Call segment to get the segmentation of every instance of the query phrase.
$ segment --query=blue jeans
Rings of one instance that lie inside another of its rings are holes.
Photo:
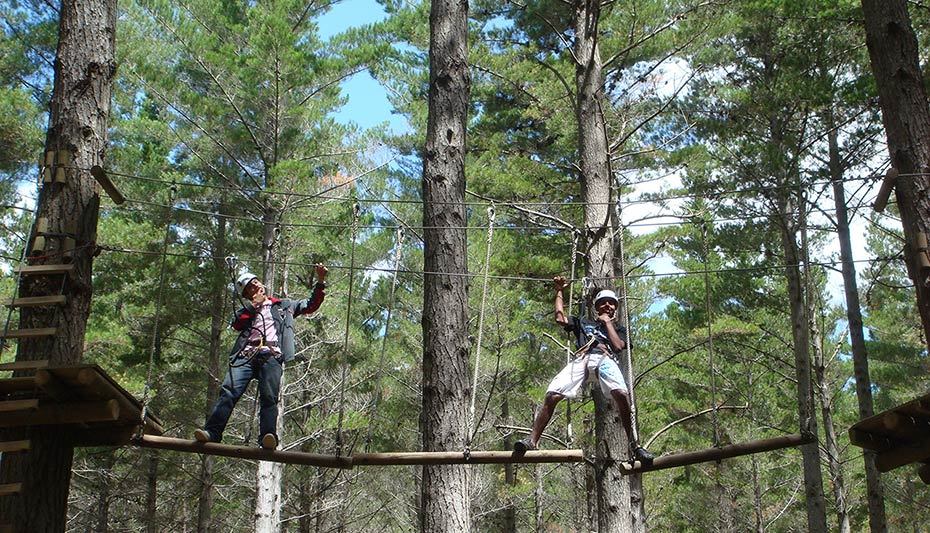
[[[241,354],[234,360],[223,383],[218,400],[206,422],[204,429],[208,431],[213,441],[220,442],[225,428],[235,405],[246,390],[251,379],[256,378],[258,382],[260,404],[259,419],[259,443],[262,436],[269,433],[276,436],[276,426],[278,411],[278,399],[283,368],[282,363],[271,354],[266,353],[256,354],[250,362],[245,362],[247,358]]]

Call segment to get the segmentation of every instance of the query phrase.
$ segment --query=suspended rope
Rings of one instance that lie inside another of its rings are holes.
[[[489,281],[488,274],[492,247],[492,243],[494,224],[496,216],[494,203],[487,207],[488,221],[482,295],[479,314],[478,330],[470,404],[467,436],[465,446],[467,451],[470,446],[474,435],[475,409],[475,403],[477,395],[477,387],[481,356],[483,337],[483,326]]]
[[[160,320],[160,315],[163,297],[166,266],[168,254],[167,254],[173,210],[177,188],[173,186],[169,189],[169,204],[166,212],[165,231],[162,248],[162,259],[160,269],[158,289],[157,293],[155,315],[150,352],[144,390],[142,399],[141,422],[138,432],[140,439],[144,432],[147,416],[152,374],[156,352],[158,347],[158,340]]]
[[[579,239],[581,234],[580,230],[574,229],[572,235],[570,280],[573,280],[575,276],[577,261]],[[569,443],[573,442],[572,412],[572,398],[566,398],[566,442]],[[571,363],[574,353],[572,347],[572,335],[569,331],[565,333],[570,339],[566,345],[566,364]],[[568,298],[569,314],[572,315],[572,308],[574,304],[573,293],[574,284],[570,281]],[[576,316],[582,316],[580,307],[579,312]]]
[[[379,405],[382,398],[382,389],[381,385],[387,342],[389,336],[395,298],[399,266],[402,258],[402,247],[404,239],[404,228],[398,225],[395,240],[395,248],[394,267],[386,316],[380,356],[376,376],[375,386],[376,394],[372,408],[372,416],[369,422],[368,433],[366,437],[365,446],[366,453],[369,451],[372,439],[374,425],[372,421],[377,414]]]
[[[336,455],[341,455],[343,446],[343,432],[345,389],[349,365],[349,357],[348,352],[351,312],[351,306],[353,297],[355,262],[355,251],[358,234],[358,225],[360,213],[360,204],[355,200],[352,205],[353,215],[352,238],[350,257],[349,288],[346,314],[343,353],[343,360],[341,374],[339,400],[339,406],[336,439]]]
[[[719,417],[717,401],[716,382],[715,353],[713,339],[713,319],[710,294],[709,261],[709,251],[707,225],[705,220],[701,227],[703,253],[705,300],[705,310],[706,314],[711,388],[712,417],[713,433],[713,445],[715,448],[720,446],[720,438]]]
[[[635,398],[634,376],[632,362],[632,351],[630,339],[630,320],[625,255],[625,238],[622,223],[618,229],[618,252],[620,265],[620,299],[622,303],[622,318],[627,338],[624,349],[625,356],[626,376],[630,400],[631,427],[633,434],[628,436],[632,441],[639,442],[637,415],[637,410]],[[621,221],[621,206],[619,201],[616,205],[617,220]]]

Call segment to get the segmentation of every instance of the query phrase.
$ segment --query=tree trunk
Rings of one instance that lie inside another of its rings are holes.
[[[107,533],[109,530],[109,505],[112,492],[112,469],[115,463],[115,454],[105,454],[103,458],[103,463],[100,469],[100,481],[98,486],[96,520],[95,533]]]
[[[517,529],[516,514],[517,509],[511,496],[500,512],[499,529],[500,533],[516,533]],[[508,463],[503,466],[504,470],[504,482],[507,486],[509,490],[517,485],[516,469],[514,464]],[[501,420],[506,423],[510,421],[509,395],[504,394],[501,404]],[[514,442],[512,434],[508,434],[504,437],[503,446],[503,450],[512,450]],[[506,376],[502,376],[501,390],[510,390]]]
[[[25,308],[20,311],[20,328],[57,327],[57,336],[20,341],[16,358],[20,361],[48,359],[54,364],[74,364],[82,359],[84,338],[92,294],[92,266],[100,199],[88,168],[94,165],[104,166],[112,85],[116,70],[115,47],[116,0],[63,0],[60,5],[59,39],[45,150],[49,152],[67,151],[70,156],[63,168],[66,183],[46,183],[40,189],[37,202],[37,217],[47,217],[49,233],[71,234],[76,244],[73,255],[74,268],[63,291],[68,297],[67,304],[60,308]],[[73,452],[72,447],[59,428],[46,426],[13,431],[9,436],[32,441],[29,453],[3,454],[0,464],[0,483],[22,483],[22,496],[0,497],[0,524],[11,524],[15,531],[64,532]],[[18,292],[19,296],[38,296],[58,293],[61,282],[48,277],[30,276],[22,278]],[[63,238],[49,237],[45,256],[32,263],[62,263]]]
[[[587,258],[586,275],[605,287],[613,285],[613,242],[610,219],[611,181],[608,146],[602,109],[603,93],[603,75],[598,40],[598,28],[600,13],[600,3],[594,0],[575,0],[573,18],[575,40],[573,49],[576,62],[575,88],[577,93],[576,113],[582,196],[584,204],[584,231]],[[629,479],[621,474],[617,462],[626,459],[629,454],[628,442],[631,436],[626,434],[610,398],[604,396],[599,387],[593,387],[592,394],[595,401],[595,422],[596,454],[595,475],[597,491],[598,532],[630,531],[632,527]]]
[[[157,490],[158,472],[159,454],[158,450],[146,450],[146,508],[144,518],[147,533],[157,533],[160,529],[157,517]]]
[[[462,449],[467,443],[467,400],[469,396],[467,334],[467,252],[465,198],[465,173],[466,125],[470,86],[470,77],[467,62],[467,0],[432,0],[430,17],[430,61],[429,106],[426,144],[423,156],[424,244],[424,301],[422,324],[424,342],[421,422],[424,451],[445,451]],[[469,472],[465,465],[423,466],[420,529],[425,532],[471,531],[470,514]]]
[[[801,433],[817,436],[817,424],[814,416],[810,361],[810,335],[801,274],[799,266],[801,259],[796,238],[798,231],[795,208],[789,193],[778,199],[781,218],[779,226],[783,248],[794,346],[798,410]],[[815,533],[826,533],[827,527],[818,441],[801,446],[802,454],[808,524],[808,531]]]
[[[833,187],[836,213],[837,237],[839,242],[847,317],[853,361],[854,373],[860,420],[874,415],[868,362],[857,282],[857,278],[851,244],[848,215],[843,180],[843,171],[836,132],[831,115],[828,123],[829,139],[829,166]],[[884,505],[884,491],[881,477],[875,463],[876,452],[864,449],[863,456],[865,467],[870,529],[872,533],[883,533],[887,531],[887,524]]]
[[[896,180],[895,191],[906,241],[905,252],[908,274],[915,284],[918,307],[922,323],[925,343],[930,343],[930,293],[925,276],[921,275],[919,254],[917,237],[918,233],[930,234],[930,134],[930,113],[919,64],[919,52],[916,37],[911,25],[905,0],[863,0],[862,4],[866,31],[866,40],[877,85],[890,158],[900,177]]]
[[[218,397],[222,370],[220,365],[221,351],[221,337],[224,330],[229,311],[226,300],[227,284],[225,258],[227,251],[226,241],[227,231],[226,219],[218,216],[213,255],[214,279],[212,290],[211,306],[212,310],[209,347],[207,358],[207,374],[205,417],[209,415]],[[200,493],[198,503],[197,533],[208,533],[212,528],[211,514],[214,501],[213,477],[215,464],[214,456],[204,455],[201,458]],[[219,211],[225,214],[225,198],[220,202]]]

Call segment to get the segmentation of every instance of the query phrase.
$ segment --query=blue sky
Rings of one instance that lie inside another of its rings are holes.
[[[337,120],[344,123],[354,123],[363,128],[369,128],[384,122],[388,122],[392,130],[397,133],[407,130],[407,123],[404,117],[391,113],[392,107],[386,96],[385,90],[366,72],[362,72],[343,82],[341,86],[344,95],[348,98],[348,102],[336,116]],[[383,20],[386,16],[383,7],[374,0],[345,0],[335,4],[329,12],[318,19],[320,37],[327,39],[353,26],[359,26]]]

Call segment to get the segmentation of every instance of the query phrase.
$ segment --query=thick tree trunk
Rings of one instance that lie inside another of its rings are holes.
[[[817,436],[817,425],[814,413],[811,374],[810,334],[802,280],[799,266],[801,258],[795,236],[799,233],[796,220],[796,210],[788,195],[780,199],[781,221],[779,225],[783,247],[794,347],[797,390],[798,413],[801,433]],[[814,533],[826,533],[827,529],[825,506],[818,441],[801,446],[803,465],[808,526],[808,531]]]
[[[836,132],[831,116],[828,124],[829,138],[829,166],[833,187],[836,213],[837,237],[839,242],[847,317],[853,361],[854,373],[860,420],[874,415],[870,379],[859,296],[849,228],[849,220],[843,181],[843,171]],[[867,497],[871,533],[883,533],[887,531],[887,524],[884,505],[884,492],[882,479],[875,463],[876,453],[871,450],[864,450],[863,457],[866,474]]]
[[[930,234],[930,139],[930,113],[919,64],[919,52],[916,37],[911,25],[905,0],[862,0],[866,32],[866,40],[877,85],[891,163],[900,172],[895,187],[896,197],[906,239],[905,252],[908,274],[915,284],[918,307],[922,322],[925,343],[930,343],[930,288],[927,280],[920,272],[919,254],[917,237],[918,233]]]
[[[603,75],[598,40],[598,28],[601,4],[595,0],[576,0],[573,13],[574,36],[574,54],[576,61],[576,112],[582,195],[584,205],[584,231],[587,259],[586,276],[597,280],[598,285],[613,286],[613,243],[610,220],[611,182],[608,146],[602,109]],[[621,474],[616,463],[629,457],[629,436],[625,432],[610,398],[604,396],[599,387],[593,387],[592,394],[595,400],[595,422],[596,454],[595,475],[597,490],[598,532],[630,531],[632,527],[629,479]]]
[[[467,334],[467,254],[465,199],[465,173],[466,125],[470,86],[470,77],[467,62],[467,0],[432,0],[431,5],[429,108],[426,144],[423,156],[424,244],[424,303],[422,325],[424,342],[421,422],[424,451],[445,451],[463,449],[467,438],[467,400],[469,396]],[[420,529],[424,532],[465,532],[471,530],[469,480],[469,469],[463,465],[424,466],[422,479]]]
[[[116,0],[62,0],[60,7],[59,38],[53,94],[50,102],[46,152],[70,153],[69,162],[63,167],[66,183],[46,183],[40,189],[37,204],[37,217],[47,217],[49,233],[71,234],[76,244],[73,256],[74,269],[64,290],[69,299],[63,308],[23,308],[20,315],[20,328],[56,327],[58,332],[54,337],[19,341],[17,360],[49,359],[54,364],[71,364],[82,360],[84,338],[92,293],[91,275],[100,198],[88,169],[94,165],[104,165],[111,91],[116,70],[115,53]],[[15,432],[17,439],[30,439],[33,448],[27,453],[3,454],[0,464],[0,483],[22,483],[22,496],[0,497],[0,524],[11,524],[16,532],[64,532],[73,449],[58,427],[43,426]],[[57,294],[61,281],[45,277],[31,276],[22,278],[18,293],[21,297]],[[44,257],[32,263],[61,263],[62,239],[49,237]]]
[[[157,533],[160,529],[159,523],[157,517],[157,504],[158,472],[159,454],[158,450],[146,450],[146,505],[144,519],[147,533]]]

